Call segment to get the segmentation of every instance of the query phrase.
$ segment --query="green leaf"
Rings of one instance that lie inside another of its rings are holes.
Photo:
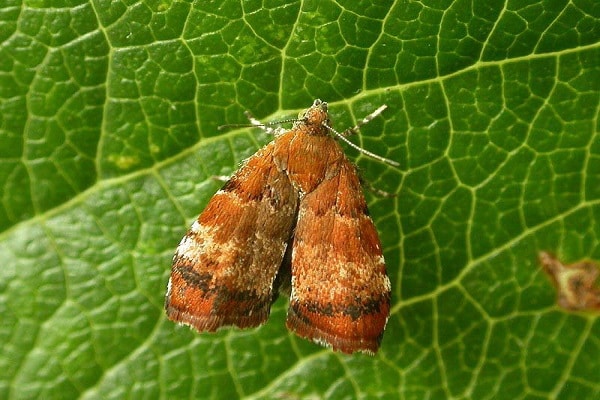
[[[176,1],[122,2],[62,0],[5,0],[0,7],[0,254],[0,399],[123,398],[528,398],[598,398],[600,394],[600,321],[597,315],[566,313],[555,305],[555,292],[535,261],[539,250],[551,251],[567,263],[586,258],[600,260],[600,9],[594,0],[369,2],[365,1]],[[366,149],[402,163],[397,170],[347,149],[372,187],[398,194],[390,199],[367,193],[371,213],[380,232],[393,289],[393,311],[378,355],[340,355],[289,334],[285,328],[286,299],[277,300],[267,325],[245,331],[227,329],[215,334],[198,334],[167,321],[162,307],[173,252],[186,229],[220,185],[211,176],[228,174],[270,138],[252,129],[218,131],[218,125],[246,122],[245,109],[264,121],[293,117],[317,98],[330,102],[334,125],[342,131],[384,103],[389,108],[352,139]]]

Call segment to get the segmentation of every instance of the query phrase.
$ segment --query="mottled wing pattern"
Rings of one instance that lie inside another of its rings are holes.
[[[350,353],[357,351],[375,353],[378,349],[389,314],[390,304],[390,283],[386,273],[380,242],[374,225],[369,215],[356,170],[350,162],[343,158],[338,174],[320,183],[316,188],[301,199],[293,246],[292,261],[292,290],[287,320],[288,328],[301,336],[343,352]]]
[[[170,319],[193,327],[199,331],[214,331],[222,326],[235,325],[241,328],[261,325],[268,317],[273,297],[273,283],[285,252],[287,243],[291,235],[297,211],[298,194],[292,186],[287,175],[278,169],[272,159],[274,144],[271,143],[251,157],[210,201],[205,209],[180,243],[174,257],[165,306]]]

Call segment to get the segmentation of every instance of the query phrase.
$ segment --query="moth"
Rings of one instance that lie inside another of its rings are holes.
[[[344,353],[363,352],[373,354],[378,350],[390,312],[391,288],[377,231],[369,214],[356,168],[346,157],[334,135],[350,143],[345,137],[383,111],[384,105],[362,121],[359,125],[340,134],[332,128],[326,102],[315,100],[311,107],[302,112],[289,130],[276,129],[274,140],[247,159],[229,180],[213,197],[181,241],[174,256],[165,302],[168,319],[190,326],[200,332],[212,332],[224,326],[256,327],[267,321],[272,304],[280,291],[289,295],[286,325],[294,334]],[[391,164],[398,164],[360,149],[365,153]],[[258,121],[250,119],[254,125],[266,127]]]

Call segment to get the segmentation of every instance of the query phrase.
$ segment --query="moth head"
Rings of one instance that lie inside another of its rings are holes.
[[[294,127],[305,126],[309,128],[313,132],[322,134],[323,127],[328,126],[331,124],[328,113],[327,103],[320,100],[316,99],[311,107],[299,114],[297,122],[294,125]]]

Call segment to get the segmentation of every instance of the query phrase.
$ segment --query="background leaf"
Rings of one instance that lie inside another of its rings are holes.
[[[134,1],[5,0],[0,8],[0,259],[5,260],[0,272],[0,398],[374,398],[599,398],[600,323],[597,316],[566,313],[555,306],[555,292],[535,261],[538,251],[547,249],[568,263],[583,258],[600,259],[600,141],[599,137],[600,49],[600,9],[594,0],[556,1],[303,1]],[[382,199],[367,193],[370,208],[382,238],[394,296],[394,309],[378,356],[340,355],[288,334],[284,326],[286,300],[276,302],[269,323],[258,329],[199,335],[165,320],[163,301],[173,251],[189,225],[219,186],[210,176],[227,174],[270,138],[252,130],[217,131],[220,124],[245,122],[244,109],[266,121],[292,116],[318,98],[330,102],[336,128],[345,129],[383,103],[389,110],[366,126],[356,141],[369,150],[402,163],[397,170],[349,151],[373,186],[399,195]]]

